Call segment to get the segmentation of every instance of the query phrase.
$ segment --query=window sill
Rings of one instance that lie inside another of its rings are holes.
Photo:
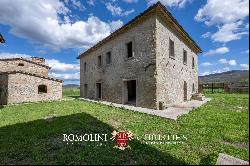
[[[133,60],[134,58],[134,56],[128,58],[126,58],[125,61]]]
[[[169,56],[169,58],[175,60],[175,57],[171,56]]]

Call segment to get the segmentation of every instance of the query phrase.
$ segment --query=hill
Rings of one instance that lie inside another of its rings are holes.
[[[233,70],[231,71],[221,73],[213,74],[212,74],[204,76],[199,76],[199,83],[219,82],[228,83],[249,83],[249,70]]]
[[[79,88],[80,86],[81,85],[73,84],[66,84],[68,85],[63,85],[63,88]]]

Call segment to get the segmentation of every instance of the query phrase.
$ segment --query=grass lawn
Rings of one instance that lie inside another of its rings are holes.
[[[249,129],[248,125],[249,121],[249,96],[244,94],[208,94],[213,100],[201,107],[179,118],[175,121],[149,115],[89,102],[78,100],[79,90],[70,89],[63,92],[66,98],[72,97],[76,100],[72,100],[14,105],[4,107],[0,107],[0,164],[215,164],[217,158],[219,153],[224,153],[249,161],[249,152],[246,145],[249,143]],[[143,144],[138,140],[135,139],[129,142],[131,149],[126,149],[123,151],[113,148],[115,142],[110,140],[103,146],[98,146],[93,142],[89,142],[78,144],[66,144],[63,140],[63,133],[69,134],[72,133],[78,134],[91,133],[105,133],[109,134],[114,130],[119,130],[122,129],[127,129],[131,131],[136,135],[149,134],[176,135],[185,135],[187,139],[184,144],[170,145],[155,145]],[[45,120],[44,118],[55,114],[57,117],[50,120]]]

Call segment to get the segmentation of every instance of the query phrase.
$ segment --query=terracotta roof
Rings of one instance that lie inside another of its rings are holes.
[[[22,58],[9,58],[1,59],[0,57],[0,61],[10,61],[21,60],[31,63],[41,66],[46,68],[50,69],[52,68],[46,65],[31,61],[32,60],[25,59],[21,57]]]
[[[89,49],[78,56],[77,59],[81,59],[79,58],[81,57],[88,54],[101,46],[118,35],[122,32],[128,28],[134,23],[147,14],[151,11],[158,8],[156,7],[159,7],[163,10],[164,14],[168,16],[174,23],[184,34],[191,42],[196,48],[198,51],[198,53],[201,53],[202,51],[200,47],[198,45],[190,36],[183,28],[178,22],[166,8],[159,0],[158,2],[150,7],[142,13],[137,16],[126,24],[122,26],[122,27],[118,29],[102,40],[95,45],[90,48]]]
[[[63,80],[61,80],[49,77],[46,77],[35,74],[22,71],[10,71],[6,72],[0,72],[0,75],[8,74],[6,75],[10,74],[14,74],[18,73],[32,76],[41,78],[50,80],[59,82],[63,82]]]
[[[0,34],[0,43],[5,43],[5,41],[1,33]]]

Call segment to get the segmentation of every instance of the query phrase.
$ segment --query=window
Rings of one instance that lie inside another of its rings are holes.
[[[187,64],[187,51],[183,49],[183,64]]]
[[[195,67],[194,57],[192,57],[192,69],[196,68]]]
[[[174,40],[173,42],[170,38],[169,40],[169,56],[173,58],[175,57],[174,44]]]
[[[87,97],[88,85],[89,84],[84,84],[84,97]]]
[[[133,47],[132,42],[130,42],[126,44],[127,48],[127,58],[129,58],[133,56]]]
[[[88,71],[87,70],[87,63],[85,61],[84,66],[84,72]]]
[[[24,64],[23,63],[19,63],[18,66],[24,66]]]
[[[193,82],[192,91],[193,92],[195,92],[195,84]]]
[[[112,60],[111,56],[111,52],[107,52],[106,57],[106,64],[111,64]]]
[[[101,55],[99,56],[98,57],[98,67],[101,67],[102,65],[102,59]]]
[[[47,86],[45,85],[39,85],[38,88],[38,92],[39,94],[46,93],[47,93]]]
[[[96,83],[96,97],[97,99],[101,99],[102,97],[102,84],[100,83]]]

